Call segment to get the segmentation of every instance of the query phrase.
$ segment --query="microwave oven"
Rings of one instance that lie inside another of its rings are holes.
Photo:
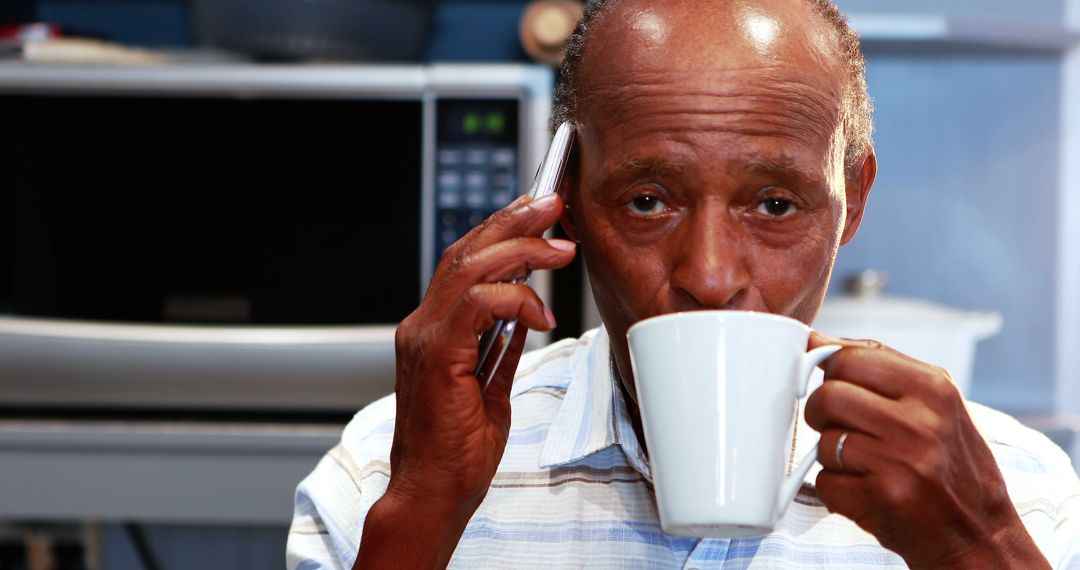
[[[553,76],[549,68],[527,65],[286,65],[195,62],[146,67],[37,66],[20,63],[0,63],[0,165],[0,403],[35,410],[173,410],[325,412],[353,410],[394,389],[394,325],[417,306],[443,249],[526,188],[547,147]],[[550,275],[537,274],[532,284],[544,298],[551,299]],[[533,333],[533,347],[547,339]]]

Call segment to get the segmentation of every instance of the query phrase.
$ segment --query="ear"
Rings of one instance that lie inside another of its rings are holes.
[[[845,245],[853,239],[861,223],[871,189],[876,179],[878,166],[875,151],[871,148],[866,157],[859,166],[853,167],[849,171],[846,182],[846,199],[847,203],[844,229],[840,245]]]
[[[578,198],[579,192],[579,178],[576,167],[576,160],[573,160],[575,154],[571,154],[571,159],[566,168],[558,190],[558,192],[564,204],[564,208],[559,222],[567,237],[576,242],[580,243],[572,212],[575,202]]]

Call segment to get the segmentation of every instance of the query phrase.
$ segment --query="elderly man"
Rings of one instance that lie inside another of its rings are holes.
[[[571,119],[579,135],[578,153],[558,198],[516,201],[449,249],[423,302],[398,330],[396,398],[375,403],[358,414],[337,446],[299,487],[288,556],[291,568],[367,568],[752,567],[759,568],[830,567],[1011,568],[1080,567],[1080,485],[1063,452],[999,413],[963,401],[945,372],[868,341],[839,341],[814,334],[809,345],[844,344],[825,366],[826,383],[805,403],[791,453],[813,444],[810,428],[821,433],[820,472],[811,476],[772,533],[754,538],[697,540],[666,535],[659,526],[625,335],[629,326],[644,318],[677,311],[736,309],[782,314],[810,324],[822,303],[838,249],[856,234],[878,165],[870,140],[870,108],[858,40],[828,0],[610,0],[593,4],[571,42],[557,89],[556,120]],[[502,369],[485,392],[472,375],[477,359],[477,335],[499,319],[515,318],[532,329],[549,330],[556,319],[529,287],[504,283],[528,269],[557,268],[570,262],[579,243],[605,327],[520,358],[523,336],[517,335]],[[559,220],[578,244],[539,237]],[[834,451],[847,432],[841,463]]]

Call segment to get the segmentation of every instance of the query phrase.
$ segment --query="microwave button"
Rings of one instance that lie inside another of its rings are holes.
[[[469,149],[465,154],[466,163],[470,166],[485,166],[488,164],[489,156],[489,150],[482,148],[477,148],[473,149]]]
[[[467,192],[486,191],[489,182],[487,174],[482,171],[469,171],[465,177],[465,187]]]
[[[440,207],[445,208],[455,208],[460,206],[462,198],[461,197],[462,178],[460,172],[452,171],[440,173],[438,180],[438,202]]]
[[[441,166],[460,166],[463,161],[463,152],[458,149],[441,149],[438,154],[438,161]]]
[[[482,213],[478,212],[474,212],[469,215],[469,223],[470,229],[479,225],[483,222],[485,217]]]
[[[442,233],[441,238],[444,249],[455,242],[458,236],[452,229],[445,229]]]
[[[442,225],[445,227],[454,227],[457,223],[457,215],[452,212],[445,212],[442,216]]]
[[[488,196],[486,190],[482,188],[480,189],[470,189],[465,192],[465,202],[468,207],[474,209],[483,208],[488,205]]]
[[[438,197],[439,207],[448,209],[453,208],[457,208],[461,206],[462,197],[461,197],[460,193],[454,192],[440,192]]]
[[[439,174],[438,185],[440,192],[447,191],[452,191],[456,192],[460,191],[462,183],[462,176],[460,172],[454,171],[446,171]]]
[[[511,148],[507,148],[506,147],[494,149],[491,153],[491,164],[496,167],[507,168],[513,168],[515,160],[515,151]]]

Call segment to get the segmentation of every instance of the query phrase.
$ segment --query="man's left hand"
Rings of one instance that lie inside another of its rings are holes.
[[[984,438],[974,426],[962,397],[945,370],[916,360],[873,341],[835,340],[815,332],[810,339],[809,349],[832,343],[845,346],[824,364],[825,382],[806,402],[807,425],[822,433],[818,459],[824,467],[816,481],[818,495],[830,511],[846,516],[899,555],[913,568],[1050,568],[1024,527],[1010,500],[1003,477]],[[843,433],[847,434],[838,465],[835,451]]]

